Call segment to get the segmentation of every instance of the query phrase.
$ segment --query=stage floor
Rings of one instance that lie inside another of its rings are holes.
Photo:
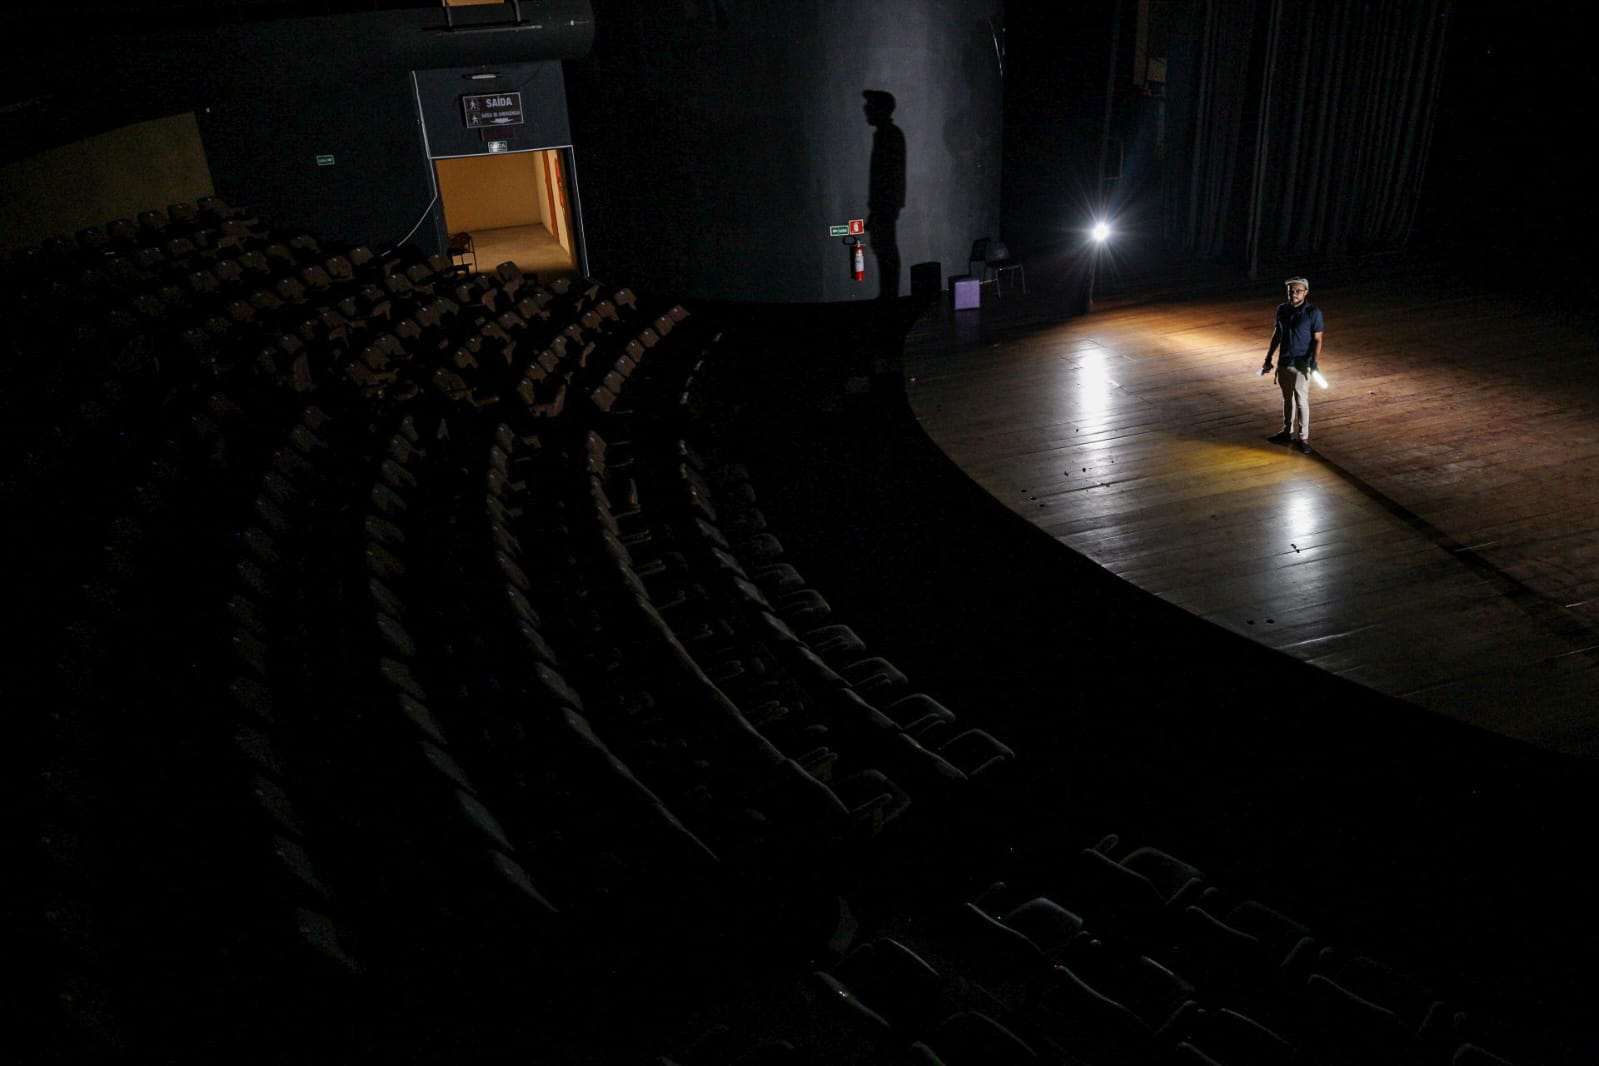
[[[929,436],[990,494],[1076,552],[1209,622],[1386,694],[1559,752],[1599,758],[1599,360],[1589,322],[1546,302],[1475,291],[1444,274],[1388,263],[1381,270],[1349,268],[1311,291],[1328,324],[1321,366],[1331,386],[1312,395],[1311,456],[1265,440],[1280,427],[1281,395],[1269,376],[1258,378],[1281,288],[1276,280],[1206,288],[1206,295],[1131,293],[1086,315],[1063,317],[1056,296],[985,293],[981,310],[929,314],[907,339],[904,370],[911,408]]]

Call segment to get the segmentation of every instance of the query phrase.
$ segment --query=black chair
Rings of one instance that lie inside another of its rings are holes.
[[[1018,283],[1023,294],[1027,292],[1024,266],[1020,261],[1013,259],[1003,242],[985,237],[975,241],[971,251],[968,265],[970,274],[979,279],[980,283],[993,283],[997,294],[1002,294],[1005,278],[1010,275],[1013,289]]]
[[[462,232],[451,235],[448,251],[449,256],[456,269],[464,273],[468,272],[476,273],[478,268],[473,237],[469,232]]]

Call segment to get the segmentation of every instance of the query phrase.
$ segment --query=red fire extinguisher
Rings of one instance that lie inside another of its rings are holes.
[[[857,282],[863,281],[865,276],[864,243],[857,239],[852,241],[852,262],[853,280]]]

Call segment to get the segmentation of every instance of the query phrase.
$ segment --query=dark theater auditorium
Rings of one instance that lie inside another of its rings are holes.
[[[0,99],[0,518],[8,573],[0,695],[12,725],[13,1063],[524,1063],[554,1066],[1579,1066],[1599,1061],[1599,843],[1599,385],[1585,4],[1446,0],[52,0],[8,15]]]

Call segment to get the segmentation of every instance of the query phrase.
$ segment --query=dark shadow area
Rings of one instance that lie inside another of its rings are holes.
[[[1495,592],[1535,621],[1546,631],[1575,647],[1589,645],[1593,639],[1590,630],[1559,603],[1552,601],[1486,558],[1472,547],[1461,543],[1434,524],[1320,452],[1315,452],[1312,458],[1335,471],[1339,477],[1386,511],[1415,530],[1465,568],[1484,580]],[[1583,654],[1589,657],[1599,654],[1599,649],[1589,648]]]
[[[895,299],[900,295],[901,257],[898,240],[898,218],[906,204],[906,144],[903,132],[891,118],[897,102],[892,94],[881,90],[865,90],[864,114],[866,121],[874,129],[869,170],[867,231],[879,273],[879,299]]]
[[[1547,293],[1552,304],[1591,312],[1599,293],[1591,268],[1588,236],[1599,223],[1599,211],[1580,167],[1574,167],[1566,139],[1573,107],[1580,106],[1592,83],[1585,34],[1568,32],[1585,11],[1572,3],[1514,7],[1481,0],[1461,0],[1450,13],[1448,71],[1426,182],[1418,206],[1415,246],[1457,259],[1477,282],[1520,293]]]

